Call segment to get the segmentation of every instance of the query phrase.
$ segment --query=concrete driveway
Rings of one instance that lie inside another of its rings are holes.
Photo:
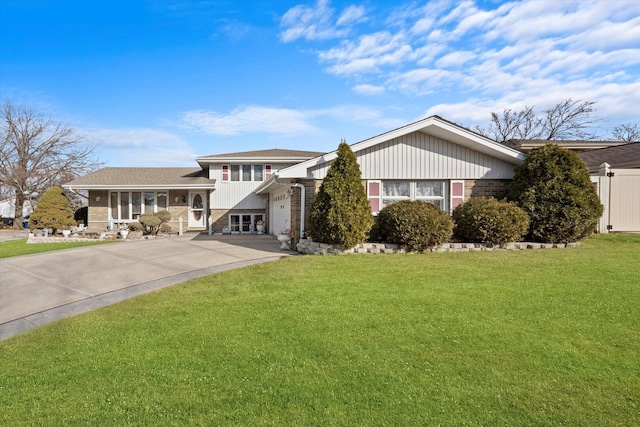
[[[281,251],[279,242],[271,236],[255,235],[212,236],[188,233],[184,236],[124,242],[71,249],[4,259],[0,260],[0,340],[4,339],[40,325],[114,303],[188,280],[232,269],[275,260],[296,254],[290,251]]]

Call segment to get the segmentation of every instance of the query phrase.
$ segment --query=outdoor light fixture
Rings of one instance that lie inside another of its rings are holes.
[[[99,202],[100,200],[100,196],[98,196],[95,198],[96,202]]]

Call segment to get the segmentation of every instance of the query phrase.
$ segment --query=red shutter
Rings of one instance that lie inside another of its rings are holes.
[[[271,176],[272,172],[271,165],[265,165],[265,180],[269,178]]]
[[[229,181],[229,165],[223,165],[222,168],[222,181]]]
[[[380,191],[381,181],[368,181],[367,185],[367,189],[368,197],[372,213],[377,214],[380,210]]]
[[[450,208],[452,212],[457,206],[458,206],[464,202],[464,181],[454,181],[452,180],[450,184],[451,186]]]

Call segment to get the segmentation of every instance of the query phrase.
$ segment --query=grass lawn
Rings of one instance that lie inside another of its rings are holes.
[[[31,244],[27,244],[27,239],[21,239],[2,242],[0,244],[0,258],[5,258],[24,255],[72,248],[106,243],[114,241],[103,240],[99,240],[88,242],[67,242],[53,243]]]
[[[575,249],[388,255],[301,256],[203,278],[41,327],[0,343],[0,425],[305,425],[421,425],[545,425],[624,426],[640,425],[640,235],[598,235]]]

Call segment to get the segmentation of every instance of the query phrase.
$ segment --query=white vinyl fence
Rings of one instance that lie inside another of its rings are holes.
[[[640,169],[613,169],[606,163],[602,163],[598,175],[592,175],[591,180],[596,184],[597,192],[604,207],[604,211],[597,230],[602,233],[615,232],[640,232]]]

